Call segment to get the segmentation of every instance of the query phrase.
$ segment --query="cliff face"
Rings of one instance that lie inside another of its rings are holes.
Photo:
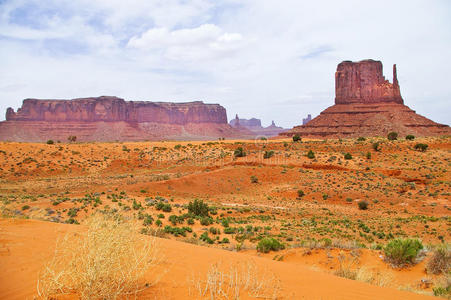
[[[393,84],[386,80],[383,74],[383,67],[381,61],[367,60],[356,62],[344,61],[338,65],[335,75],[336,89],[336,93],[335,104],[366,103],[392,102],[402,104],[404,103],[400,93],[400,89],[397,78],[396,65],[393,66]]]
[[[77,136],[77,141],[131,141],[169,139],[216,139],[220,137],[240,137],[247,134],[228,125],[225,108],[217,104],[205,104],[201,102],[178,103],[129,101],[115,97],[104,96],[100,97],[85,98],[70,100],[49,100],[25,99],[21,108],[16,112],[10,107],[6,113],[6,121],[0,123],[0,140],[19,141],[45,141],[49,139],[65,141],[71,135]]]
[[[150,102],[128,102],[120,98],[103,96],[95,98],[86,98],[70,100],[49,100],[25,99],[21,108],[15,113],[13,109],[8,108],[6,115],[6,121],[32,121],[65,122],[71,121],[80,122],[116,122],[120,121],[129,122],[153,122],[169,124],[210,123],[227,124],[226,110],[221,106],[217,104],[205,104],[202,102],[178,103]]]
[[[441,135],[451,135],[451,128],[446,125],[436,123],[416,113],[403,103],[397,78],[396,64],[393,68],[393,83],[388,82],[383,75],[381,61],[365,60],[357,62],[344,61],[338,65],[335,75],[336,92],[335,105],[326,109],[318,116],[302,126],[298,126],[280,135],[291,136],[297,134],[308,137],[334,138],[366,136],[386,136],[390,131],[395,131],[402,135],[412,134],[418,136]]]

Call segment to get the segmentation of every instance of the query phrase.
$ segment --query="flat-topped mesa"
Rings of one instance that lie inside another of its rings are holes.
[[[100,97],[84,98],[69,100],[49,100],[25,99],[21,108],[19,108],[16,114],[12,108],[8,108],[6,115],[6,121],[34,121],[57,122],[66,122],[70,121],[79,122],[118,122],[118,121],[143,123],[150,122],[170,124],[209,123],[227,124],[226,109],[218,104],[205,104],[200,101],[181,103],[151,102],[139,101],[126,101],[118,97],[104,96]]]
[[[390,102],[403,104],[403,100],[401,96],[399,84],[397,78],[396,65],[393,66],[393,83],[390,83],[383,75],[383,67],[381,61],[369,60],[364,60],[359,62],[344,61],[338,65],[335,75],[335,84],[336,91],[335,104],[368,103],[373,103]]]

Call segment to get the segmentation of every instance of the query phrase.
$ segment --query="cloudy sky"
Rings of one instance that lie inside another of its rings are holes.
[[[199,100],[210,103],[219,103],[226,107],[229,119],[237,113],[243,118],[258,117],[267,126],[272,120],[287,128],[300,123],[307,114],[316,115],[334,102],[334,74],[337,64],[344,60],[376,59],[383,61],[385,78],[392,80],[391,68],[393,63],[397,64],[401,92],[406,104],[419,113],[442,123],[451,125],[451,0],[356,1],[257,0],[30,0],[0,1],[0,120],[4,120],[4,113],[9,106],[17,109],[24,98],[46,98],[67,99],[90,96],[113,95],[129,100],[171,101],[180,102]]]

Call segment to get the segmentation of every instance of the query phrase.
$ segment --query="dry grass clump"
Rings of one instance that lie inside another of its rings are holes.
[[[450,245],[442,244],[444,245],[440,245],[435,249],[434,250],[432,256],[429,260],[427,264],[427,269],[428,273],[435,274],[445,274],[451,271],[451,249]]]
[[[244,296],[245,297],[271,299],[278,299],[281,288],[280,281],[276,278],[274,274],[260,270],[252,261],[230,266],[227,271],[222,267],[221,263],[216,263],[210,266],[204,279],[194,276],[189,280],[190,286],[189,292],[190,296],[196,296],[200,299],[232,299],[237,300]]]
[[[359,261],[357,255],[353,254],[346,256],[342,251],[338,257],[339,264],[338,268],[334,273],[334,275],[346,278],[348,279],[360,281],[379,286],[389,286],[393,279],[393,275],[390,273],[374,272],[369,269],[365,267],[358,267]]]
[[[37,288],[39,296],[46,299],[65,294],[72,294],[77,296],[81,299],[115,299],[119,297],[135,296],[155,282],[146,283],[141,280],[147,270],[159,262],[159,254],[155,239],[140,235],[133,227],[116,216],[95,215],[87,221],[87,230],[77,234],[68,234],[57,245],[53,259],[49,262],[39,276]]]

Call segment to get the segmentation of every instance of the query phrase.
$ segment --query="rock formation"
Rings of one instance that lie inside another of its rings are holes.
[[[311,114],[308,114],[307,118],[303,118],[302,125],[305,125],[312,120]]]
[[[23,141],[45,141],[49,139],[60,140],[66,140],[68,136],[75,135],[79,141],[151,140],[156,139],[180,139],[184,138],[197,139],[240,136],[240,132],[227,124],[226,109],[218,104],[205,104],[199,101],[184,103],[129,101],[116,97],[102,96],[103,97],[86,98],[67,100],[49,100],[25,99],[21,108],[16,112],[11,108],[7,109],[5,122],[0,122],[0,140]]]
[[[418,136],[441,135],[451,135],[451,130],[449,126],[436,123],[416,113],[405,105],[401,96],[399,83],[397,77],[396,65],[393,66],[393,84],[383,77],[382,62],[372,60],[364,60],[359,62],[344,61],[338,65],[335,75],[335,84],[336,91],[335,104],[325,110],[318,116],[306,124],[298,126],[280,135],[287,136],[292,136],[296,134],[307,137],[325,137],[329,138],[340,137],[377,136],[385,136],[393,130],[401,135],[413,134]]]
[[[271,125],[267,127],[262,127],[260,119],[253,118],[249,119],[240,119],[236,113],[235,119],[233,119],[228,123],[233,127],[239,129],[246,129],[257,135],[268,136],[266,137],[276,136],[285,130],[284,128],[276,126],[273,120]]]

